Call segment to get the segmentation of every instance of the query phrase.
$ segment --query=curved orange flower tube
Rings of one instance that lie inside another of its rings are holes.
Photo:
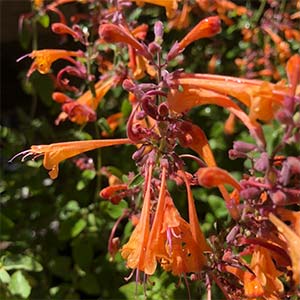
[[[205,134],[201,128],[189,122],[186,121],[182,123],[183,130],[186,134],[182,137],[179,137],[180,144],[185,147],[187,147],[195,151],[205,162],[209,167],[216,167],[217,165],[214,156],[207,139]],[[222,182],[218,186],[218,187],[226,203],[227,208],[234,219],[238,219],[239,215],[236,209],[236,206],[239,202],[239,196],[231,197]]]
[[[276,227],[278,231],[283,237],[282,239],[283,239],[287,246],[287,250],[292,262],[293,279],[296,286],[300,284],[300,250],[299,252],[300,246],[300,236],[298,236],[296,232],[274,215],[274,214],[270,213],[269,215],[269,219]]]
[[[252,255],[251,262],[249,267],[254,273],[257,277],[262,286],[264,291],[262,296],[266,299],[281,299],[281,294],[284,290],[283,283],[277,278],[283,274],[277,270],[275,266],[269,251],[263,247],[259,246],[256,246]],[[247,296],[252,297],[256,296],[255,291],[249,290]],[[245,289],[246,291],[248,282],[244,280]],[[249,293],[252,292],[252,294]]]
[[[203,97],[203,104],[207,104],[206,99],[208,96],[201,90],[208,91],[212,91],[221,95],[217,96],[212,94],[212,104],[216,104],[221,97],[225,95],[231,96],[237,99],[248,107],[249,107],[249,116],[250,120],[254,121],[257,119],[268,122],[273,118],[275,113],[283,104],[284,97],[288,94],[289,88],[281,84],[274,84],[258,80],[241,79],[233,77],[207,74],[187,74],[183,73],[174,78],[174,83],[182,87],[183,92],[172,88],[168,96],[168,101],[175,111],[182,112],[185,110],[184,101],[178,102],[177,99],[182,98],[183,95],[191,93],[194,97],[189,100],[189,106],[192,106],[193,100],[196,107],[201,101],[201,97]],[[228,101],[223,105],[221,100],[217,105],[231,107],[236,110],[236,106]],[[197,90],[200,89],[199,95],[200,99],[197,99],[195,90]]]
[[[228,184],[235,188],[237,191],[241,191],[241,187],[239,183],[226,171],[220,168],[216,167],[201,167],[196,173],[196,174],[199,184],[209,188],[218,186],[222,184]]]
[[[59,169],[58,166],[60,162],[64,160],[75,156],[84,152],[90,151],[99,148],[116,145],[129,144],[131,143],[129,139],[125,138],[123,139],[118,139],[96,140],[76,141],[57,143],[46,145],[33,145],[30,149],[20,153],[16,156],[24,155],[23,159],[31,155],[35,157],[44,156],[43,163],[44,167],[48,170],[50,170],[49,173],[50,178],[53,179],[57,178]],[[16,157],[15,156],[12,160]]]
[[[204,19],[199,22],[178,44],[179,51],[181,51],[187,47],[190,44],[198,39],[211,37],[221,32],[221,25],[220,18],[217,16],[212,16]]]
[[[143,3],[147,3],[160,6],[165,7],[166,11],[166,14],[168,18],[172,18],[174,17],[178,6],[177,1],[178,0],[129,0],[138,4],[136,5],[142,5]]]
[[[109,43],[119,43],[117,42],[125,43],[131,46],[138,51],[147,58],[151,60],[151,56],[146,49],[134,36],[129,30],[121,25],[117,25],[109,23],[105,23],[107,24],[101,24],[99,28],[99,34],[101,38],[105,41]]]
[[[116,76],[111,77],[99,80],[95,85],[95,97],[90,90],[87,91],[82,95],[75,101],[68,101],[71,99],[65,99],[67,100],[62,106],[63,111],[58,117],[54,123],[58,124],[68,118],[73,122],[81,125],[87,122],[96,120],[96,114],[95,112],[100,102],[113,85],[117,82]],[[62,98],[60,94],[54,93],[56,99],[59,95]]]
[[[140,218],[138,223],[131,235],[129,241],[122,247],[121,252],[121,256],[125,259],[127,263],[127,267],[132,269],[136,269],[139,271],[143,271],[148,270],[145,259],[146,255],[147,246],[149,238],[150,230],[150,217],[151,195],[151,182],[153,169],[153,165],[149,164],[146,181],[145,188],[145,192],[143,206]],[[149,269],[152,270],[152,268]]]
[[[50,72],[51,66],[53,62],[59,59],[62,59],[67,60],[73,63],[76,62],[71,58],[72,56],[79,57],[83,56],[83,52],[79,50],[80,51],[71,51],[59,49],[44,49],[42,50],[35,50],[33,51],[29,54],[20,58],[18,61],[24,57],[28,56],[34,59],[34,60],[30,68],[27,73],[27,77],[31,77],[29,76],[36,70],[37,70],[42,74],[46,74]]]

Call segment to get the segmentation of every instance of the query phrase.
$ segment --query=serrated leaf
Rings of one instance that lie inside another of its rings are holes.
[[[43,268],[41,264],[37,262],[34,258],[27,256],[18,254],[16,255],[8,255],[4,257],[2,263],[6,270],[21,269],[29,271],[39,272],[43,270]]]
[[[26,298],[30,295],[31,291],[31,286],[30,286],[28,281],[21,271],[17,271],[12,274],[11,279],[8,286],[9,291],[14,295],[18,295],[22,297],[22,298]]]
[[[130,183],[129,186],[129,188],[133,188],[139,185],[144,182],[144,177],[139,174],[137,174]]]
[[[1,268],[0,271],[0,282],[1,282],[5,284],[9,283],[11,278],[8,272],[3,268]]]

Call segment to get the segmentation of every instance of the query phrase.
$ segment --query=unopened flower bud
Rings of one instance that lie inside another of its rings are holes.
[[[125,79],[122,84],[122,86],[125,90],[129,91],[133,91],[134,90],[136,86],[133,82],[132,80],[126,79]]]
[[[267,153],[265,152],[264,151],[261,155],[261,157],[257,159],[254,166],[256,170],[262,172],[266,171],[269,166],[269,157]]]
[[[250,188],[243,189],[240,193],[241,197],[245,199],[256,199],[260,196],[261,192],[262,191],[258,188],[254,187],[248,187]]]
[[[146,116],[146,115],[145,111],[141,110],[142,111],[138,111],[135,116],[136,120],[143,120]]]
[[[134,160],[139,160],[143,155],[145,150],[145,146],[141,146],[138,150],[133,153],[132,158]]]
[[[173,59],[179,54],[181,53],[181,48],[180,50],[179,45],[177,41],[176,41],[171,48],[167,55],[167,61],[169,61]]]
[[[72,36],[73,38],[78,40],[80,39],[80,35],[72,29],[66,25],[62,23],[53,23],[51,26],[51,28],[54,33],[63,35],[64,34],[68,34]]]
[[[240,229],[241,228],[237,225],[235,225],[227,235],[226,237],[226,241],[227,243],[231,243],[235,240],[236,236],[238,233]],[[229,254],[233,255],[232,254],[231,251],[227,252],[227,256]],[[224,253],[223,260],[226,261],[225,257],[226,257]],[[230,258],[233,256],[228,257]]]
[[[248,156],[245,153],[239,152],[234,149],[230,149],[228,152],[229,156],[230,159],[233,160],[234,160],[238,158],[245,158]]]
[[[152,55],[155,55],[156,53],[161,51],[161,49],[160,45],[156,42],[151,42],[148,47],[149,50]]]
[[[256,145],[249,143],[248,143],[241,141],[235,141],[233,144],[233,149],[239,152],[247,153],[254,150],[256,147]]]
[[[300,174],[300,158],[291,156],[287,158],[287,163],[289,164],[291,172],[294,174]]]
[[[57,102],[60,103],[64,103],[72,101],[72,99],[66,95],[60,92],[54,92],[52,95],[52,99]]]
[[[280,123],[287,124],[293,124],[293,120],[292,115],[287,109],[281,109],[281,110],[277,112],[276,117],[276,118]]]
[[[290,166],[288,162],[289,161],[285,161],[283,164],[282,168],[280,172],[279,182],[284,186],[288,185],[290,178],[291,173],[290,170]]]
[[[160,166],[163,168],[168,168],[169,164],[167,159],[163,158],[160,160]]]
[[[119,250],[120,244],[120,239],[118,237],[114,237],[110,242],[109,247],[110,261],[113,261],[116,254]]]
[[[167,103],[163,102],[165,103],[161,103],[158,107],[158,114],[163,117],[164,117],[168,116],[169,112],[169,109]]]
[[[274,192],[270,192],[270,197],[274,204],[277,205],[286,205],[287,196],[286,195],[283,191],[279,190],[278,190]]]
[[[157,21],[154,26],[155,41],[157,39],[162,39],[164,32],[164,27],[162,22],[161,21]]]

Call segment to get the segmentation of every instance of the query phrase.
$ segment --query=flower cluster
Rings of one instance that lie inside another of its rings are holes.
[[[105,119],[107,130],[103,132],[101,139],[55,143],[47,145],[35,145],[20,154],[23,158],[43,156],[43,164],[52,179],[57,178],[60,162],[86,152],[104,147],[129,144],[135,149],[132,158],[136,165],[139,180],[139,184],[132,184],[136,177],[125,183],[102,168],[111,185],[100,190],[100,197],[116,205],[124,198],[134,199],[135,203],[133,211],[126,210],[117,222],[116,227],[124,217],[138,217],[133,231],[128,241],[119,247],[115,226],[109,240],[109,252],[113,256],[119,251],[127,266],[135,275],[139,283],[141,273],[146,278],[154,274],[158,266],[174,275],[206,282],[209,298],[211,294],[211,285],[214,281],[228,299],[278,299],[299,293],[300,275],[300,258],[298,250],[300,246],[300,159],[296,155],[284,156],[281,152],[287,144],[296,144],[300,142],[300,123],[299,119],[300,97],[300,56],[289,49],[265,22],[262,28],[276,45],[282,63],[286,65],[286,75],[288,79],[273,83],[262,80],[220,75],[188,72],[179,68],[185,49],[200,39],[212,39],[222,31],[221,22],[233,24],[226,12],[235,10],[238,15],[249,13],[246,8],[229,1],[195,1],[203,11],[215,14],[202,19],[186,34],[169,47],[164,44],[165,25],[160,21],[156,21],[153,28],[146,24],[139,24],[126,18],[128,9],[140,4],[165,7],[168,28],[183,29],[189,27],[189,12],[192,8],[190,1],[164,0],[131,1],[55,0],[48,4],[38,1],[33,1],[33,13],[22,18],[34,18],[35,14],[54,13],[60,17],[60,22],[52,23],[51,30],[63,38],[72,38],[78,45],[78,50],[50,49],[34,50],[25,56],[34,60],[27,74],[28,79],[35,71],[49,75],[56,60],[63,60],[66,64],[52,78],[57,89],[52,95],[53,100],[61,105],[61,112],[54,123],[58,125],[67,119],[82,126],[98,120],[100,103],[111,89],[120,88],[127,96],[132,109],[129,116],[124,116],[119,110]],[[228,155],[232,159],[244,159],[250,161],[251,166],[240,181],[218,165],[203,129],[187,117],[189,111],[201,105],[214,105],[219,106],[238,119],[249,132],[253,142],[235,141]],[[225,237],[205,236],[200,227],[192,187],[208,188],[218,187],[233,223],[227,228]],[[262,124],[276,120],[282,124],[283,137],[270,153]],[[185,187],[188,217],[184,218],[175,204],[176,200],[167,182]],[[71,2],[86,6],[91,14],[74,15],[68,23],[60,7]],[[112,138],[113,132],[126,119],[126,138]],[[189,171],[185,162],[189,158],[198,164],[197,170]],[[287,31],[290,27],[286,17],[281,29]],[[81,159],[77,165],[84,169],[89,168]],[[135,210],[141,196],[142,202],[140,213]],[[90,21],[89,26],[76,24],[81,20]],[[297,30],[289,33],[297,38]],[[249,64],[246,60],[238,64]],[[250,262],[245,258],[250,255]]]

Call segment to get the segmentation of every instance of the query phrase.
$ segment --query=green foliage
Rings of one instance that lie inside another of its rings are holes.
[[[23,90],[24,99],[3,99],[10,103],[3,116],[11,109],[15,113],[1,125],[2,164],[0,180],[1,205],[0,220],[1,227],[0,284],[0,298],[6,300],[33,299],[146,299],[154,300],[167,299],[184,299],[188,297],[187,289],[183,283],[176,285],[177,278],[162,270],[149,279],[151,288],[146,290],[133,280],[127,283],[124,278],[130,274],[118,252],[113,261],[108,254],[107,245],[111,231],[116,221],[129,209],[138,211],[131,201],[123,198],[117,206],[99,197],[99,191],[107,185],[107,179],[101,172],[101,167],[105,166],[108,172],[129,184],[129,188],[138,188],[145,181],[141,175],[134,175],[136,168],[134,163],[130,158],[136,149],[132,146],[124,146],[121,150],[117,148],[102,149],[86,155],[93,160],[95,168],[81,170],[71,159],[61,164],[60,176],[54,181],[48,177],[47,171],[41,168],[42,159],[8,162],[15,154],[28,148],[33,144],[45,144],[61,141],[100,139],[103,131],[110,136],[124,136],[127,122],[132,106],[121,87],[114,88],[99,105],[96,124],[74,125],[67,121],[58,126],[54,124],[61,107],[51,99],[56,83],[51,76],[34,72],[29,80],[20,70],[19,81],[14,82],[17,89]],[[257,46],[242,40],[241,32],[243,28],[255,28],[261,14],[251,1],[245,1],[256,14],[254,18],[246,14],[239,16],[232,10],[227,16],[233,19],[232,26],[223,25],[222,33],[211,39],[200,40],[186,49],[184,60],[170,62],[171,68],[183,68],[188,72],[207,72],[207,62],[214,53],[219,57],[215,71],[219,74],[242,75],[234,62],[236,58],[243,58],[248,47],[261,48],[265,42],[260,35]],[[224,124],[229,114],[222,109],[214,106],[204,106],[191,110],[185,117],[200,125],[207,135],[218,164],[233,174],[235,178],[240,179],[244,166],[240,160],[230,161],[227,152],[235,139],[253,142],[244,126],[237,122],[233,136],[224,134]],[[202,228],[205,234],[224,232],[226,223],[230,222],[224,201],[216,189],[193,188],[193,192]],[[168,28],[168,21],[162,8],[155,6],[147,5],[128,12],[128,20],[140,24],[144,22],[151,27],[158,19],[163,21],[167,32],[163,45],[167,49],[186,32]],[[49,35],[52,15],[45,11],[35,12],[33,19],[23,21],[19,35],[21,47],[27,50],[37,45],[37,34],[41,29]],[[283,127],[277,123],[263,126],[270,153],[281,137]],[[181,189],[169,182],[169,188],[182,214],[186,216],[187,204]],[[128,240],[133,228],[133,224],[122,219],[116,230],[116,236],[124,243]],[[124,119],[114,133],[110,129],[106,116],[121,110]],[[195,9],[190,13],[192,27],[206,14],[202,11]],[[194,282],[191,291],[201,295],[205,294],[204,285]],[[95,47],[104,52],[108,50],[119,51],[114,45],[109,46],[99,43]],[[294,155],[300,151],[299,146],[286,149],[289,155]],[[187,160],[186,164],[193,172],[199,167],[196,163]],[[299,42],[289,41],[293,52],[299,51]],[[72,9],[81,13],[81,3],[72,4]],[[214,300],[222,294],[214,285],[213,290]],[[280,74],[284,74],[284,68],[276,60]],[[94,33],[87,21],[84,27]],[[97,16],[99,10],[96,5],[93,16]],[[68,48],[73,49],[75,43],[67,43]],[[246,160],[245,166],[250,168],[250,161]],[[118,55],[124,60],[122,51]],[[92,9],[92,2],[88,9]]]

